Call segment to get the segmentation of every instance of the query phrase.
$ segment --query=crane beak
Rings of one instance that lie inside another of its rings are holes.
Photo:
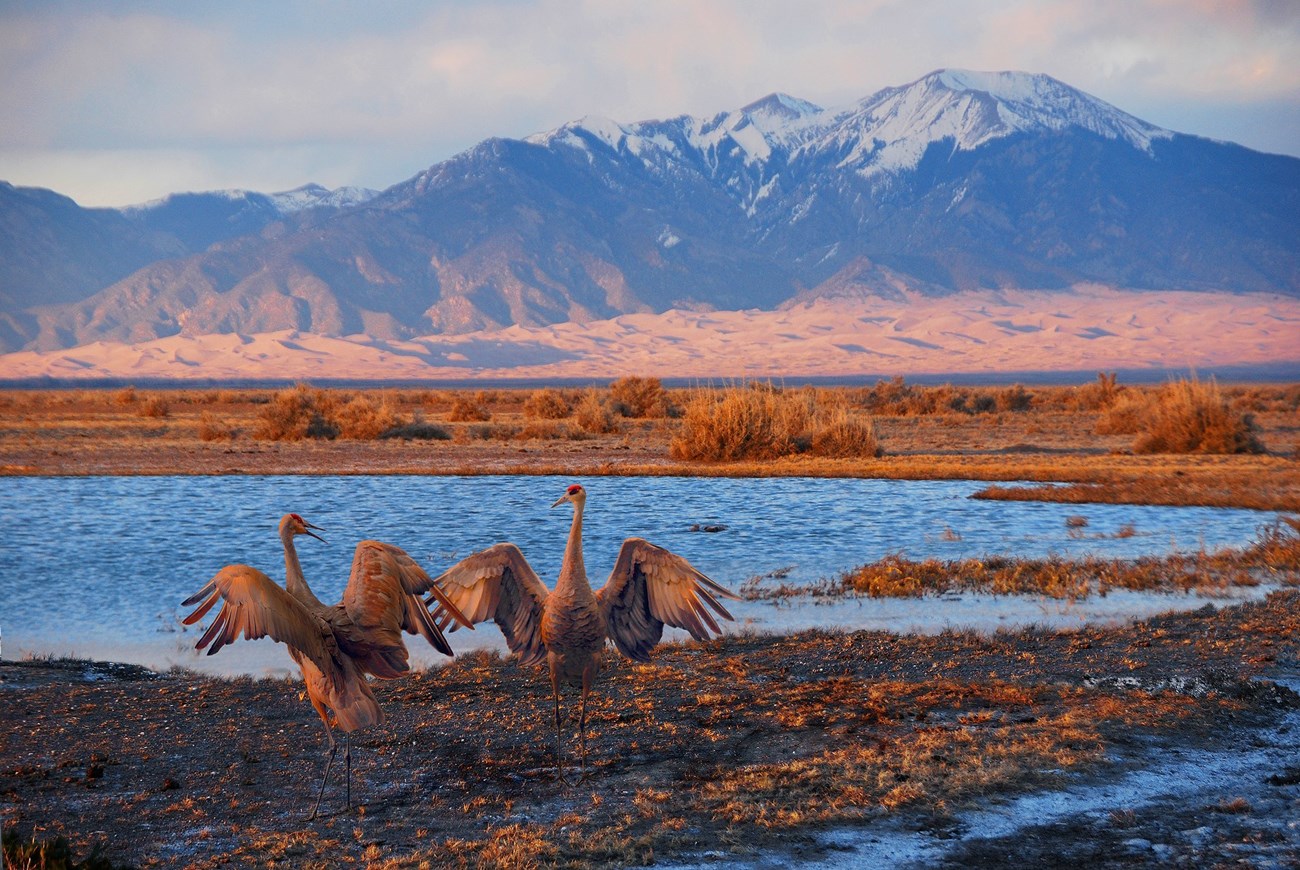
[[[567,494],[558,499],[553,503],[551,507],[553,508],[563,503],[571,500],[569,495]]]
[[[318,526],[316,526],[308,522],[304,521],[304,525],[306,528],[305,534],[306,534],[323,542],[328,543],[325,539],[311,531],[313,529],[324,531],[324,529]]]

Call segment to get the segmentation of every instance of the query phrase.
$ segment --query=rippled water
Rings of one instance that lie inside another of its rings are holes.
[[[181,477],[0,478],[0,626],[8,658],[27,652],[77,653],[156,665],[191,664],[195,632],[178,630],[179,603],[226,563],[247,562],[282,580],[284,557],[275,531],[279,516],[292,509],[324,528],[329,545],[301,537],[297,544],[307,578],[323,601],[337,601],[347,580],[354,543],[367,537],[399,544],[434,574],[468,553],[504,539],[517,543],[546,583],[556,575],[572,513],[570,507],[549,508],[572,479],[555,477],[265,476]],[[751,576],[789,570],[790,582],[810,582],[893,553],[950,559],[997,554],[1030,556],[1094,554],[1125,557],[1244,545],[1272,515],[1244,510],[1000,502],[969,499],[981,482],[800,479],[601,478],[581,479],[589,494],[585,523],[586,565],[595,585],[602,583],[624,537],[637,534],[681,554],[714,579],[733,588]],[[221,651],[221,670],[258,672],[289,663],[272,642],[262,641]],[[736,614],[759,626],[783,624],[770,604],[741,604]],[[827,624],[860,624],[861,604],[819,610]],[[454,636],[455,646],[499,642],[499,633],[490,625]],[[1073,515],[1087,517],[1087,526],[1072,535],[1064,520]],[[719,532],[692,531],[693,526],[726,526]],[[1136,534],[1114,537],[1126,525]]]

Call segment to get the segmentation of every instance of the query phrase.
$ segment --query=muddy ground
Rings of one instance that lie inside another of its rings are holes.
[[[1122,628],[912,637],[876,632],[747,637],[661,647],[649,666],[611,659],[592,702],[587,781],[568,786],[556,781],[549,686],[540,671],[482,653],[376,687],[389,722],[353,738],[353,808],[348,810],[338,767],[326,788],[321,818],[306,822],[325,760],[321,725],[294,681],[205,678],[90,663],[29,661],[0,663],[0,801],[6,830],[43,840],[65,835],[81,856],[98,843],[115,863],[141,867],[510,866],[783,866],[806,863],[948,866],[1295,866],[1300,860],[1300,698],[1288,686],[1300,685],[1300,593],[1287,590],[1258,603],[1170,615]],[[1177,784],[1144,780],[1159,767]],[[565,725],[566,753],[574,752],[572,720]],[[1199,783],[1181,771],[1206,771]]]

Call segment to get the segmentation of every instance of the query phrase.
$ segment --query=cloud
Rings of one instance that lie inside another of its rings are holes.
[[[177,173],[190,166],[196,187],[212,187],[237,154],[254,167],[293,157],[279,172],[286,188],[307,167],[339,173],[321,182],[387,186],[490,135],[521,137],[588,114],[630,120],[721,111],[779,89],[827,105],[847,102],[944,66],[1045,72],[1159,124],[1228,139],[1230,130],[1179,128],[1180,118],[1213,123],[1213,106],[1258,107],[1258,119],[1234,127],[1252,130],[1276,151],[1295,128],[1275,113],[1300,99],[1300,6],[1289,2],[1001,0],[974,5],[949,0],[841,0],[810,5],[782,0],[658,0],[483,0],[479,2],[388,2],[364,8],[302,2],[163,5],[123,0],[110,4],[60,2],[0,10],[0,117],[0,178],[15,179],[14,166],[38,167],[37,153],[66,168],[44,183],[58,190],[75,158],[92,153],[172,155]],[[201,182],[207,166],[214,183]]]

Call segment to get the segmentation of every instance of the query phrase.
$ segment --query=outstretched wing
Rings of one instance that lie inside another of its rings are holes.
[[[695,640],[708,640],[710,631],[717,633],[721,631],[710,610],[726,620],[734,619],[714,596],[734,599],[738,597],[697,570],[685,558],[639,538],[627,538],[624,543],[608,580],[596,595],[607,616],[609,635],[623,654],[637,661],[649,661],[648,651],[659,641],[665,624],[687,630]]]
[[[196,644],[196,650],[208,647],[207,654],[212,655],[241,635],[250,640],[268,636],[302,653],[323,673],[339,684],[341,673],[328,647],[322,622],[301,603],[262,572],[248,565],[231,565],[223,568],[197,593],[183,601],[181,606],[199,606],[181,621],[187,626],[200,621],[218,601],[223,601],[222,608]]]
[[[357,659],[363,670],[383,678],[395,677],[408,670],[407,651],[402,636],[402,631],[423,636],[435,649],[450,656],[453,651],[420,598],[434,583],[426,572],[402,549],[379,541],[367,540],[357,544],[350,576],[341,604],[343,618],[333,620],[344,650]],[[459,618],[459,610],[451,614]]]
[[[516,545],[501,543],[471,555],[450,568],[434,581],[434,590],[438,590],[457,607],[469,623],[475,624],[491,619],[499,626],[510,649],[526,664],[540,663],[546,653],[541,638],[541,618],[548,592]],[[445,603],[441,600],[433,615],[440,627],[445,628],[450,624],[452,632],[457,628]],[[432,594],[425,603],[433,601]]]

